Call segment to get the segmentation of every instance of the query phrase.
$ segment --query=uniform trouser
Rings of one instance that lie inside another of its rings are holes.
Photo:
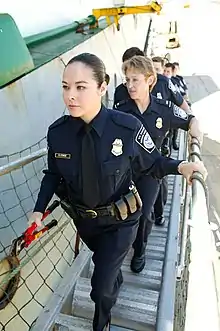
[[[113,217],[106,217],[94,219],[78,219],[74,221],[81,238],[85,243],[94,253],[92,259],[94,263],[94,270],[91,281],[92,289],[90,295],[95,304],[95,310],[93,322],[93,331],[102,331],[109,319],[111,309],[115,303],[119,292],[120,287],[123,281],[121,270],[121,266],[126,255],[131,247],[136,235],[140,213],[138,212],[126,221],[117,223]]]
[[[168,191],[168,181],[167,177],[164,177],[161,182],[157,197],[154,206],[154,213],[155,219],[161,219],[163,216],[164,207],[167,201]]]
[[[136,186],[142,200],[143,205],[142,210],[142,214],[139,221],[139,224],[137,233],[136,238],[133,244],[134,252],[134,256],[140,257],[144,254],[147,243],[148,237],[151,231],[154,220],[153,207],[156,200],[161,180],[155,179],[152,176],[148,175],[147,176],[143,176],[136,182]]]

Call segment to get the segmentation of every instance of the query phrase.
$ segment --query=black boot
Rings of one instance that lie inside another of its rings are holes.
[[[155,225],[161,226],[165,224],[165,219],[162,215],[162,217],[159,217],[155,219]]]
[[[139,227],[137,235],[135,241],[133,245],[134,250],[134,254],[131,260],[130,269],[135,273],[139,273],[144,269],[145,265],[145,252],[147,244],[149,233],[150,235],[153,223],[147,219],[146,219],[142,216],[140,220],[142,227],[140,225]],[[151,216],[150,220],[153,217]]]
[[[145,252],[140,256],[138,256],[134,255],[131,261],[130,267],[133,272],[135,273],[139,273],[144,269],[145,265]]]

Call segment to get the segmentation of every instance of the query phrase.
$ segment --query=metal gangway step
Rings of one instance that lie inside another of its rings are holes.
[[[168,189],[168,198],[164,214],[166,221],[163,226],[154,226],[150,235],[146,251],[146,264],[144,270],[139,274],[133,273],[130,269],[130,262],[132,255],[132,248],[128,253],[122,265],[122,270],[124,279],[117,302],[112,311],[111,331],[155,331],[160,291],[163,274],[163,266],[165,254],[169,220],[173,196],[173,189],[175,176],[171,175],[168,178],[169,191]],[[85,270],[77,281],[74,289],[72,305],[72,314],[68,315],[63,313],[58,314],[55,321],[58,331],[81,331],[92,330],[92,321],[94,310],[94,304],[90,298],[91,284],[91,277],[93,269],[93,264],[90,260],[89,265],[85,266]],[[177,152],[173,152],[172,157],[177,158]]]

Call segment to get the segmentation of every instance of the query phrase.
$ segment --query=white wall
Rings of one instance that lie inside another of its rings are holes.
[[[92,8],[101,8],[114,6],[114,2],[119,0],[97,0],[94,2],[90,0],[64,0],[60,1],[56,0],[35,0],[30,1],[26,0],[8,0],[6,1],[2,0],[0,3],[0,13],[9,13],[15,20],[23,36],[24,37],[44,31],[73,22],[74,20],[78,20],[92,14]],[[125,0],[125,5],[129,6],[136,5],[143,5],[148,2],[145,0]]]

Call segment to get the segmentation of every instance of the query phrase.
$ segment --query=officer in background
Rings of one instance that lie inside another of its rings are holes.
[[[179,78],[175,75],[175,66],[174,64],[169,62],[170,63],[166,63],[166,65],[164,67],[164,76],[166,76],[169,80],[170,78],[172,82],[176,88],[182,96],[184,99],[186,95],[186,94],[185,90],[181,83]]]
[[[175,74],[175,66],[174,64],[169,62],[164,67],[164,76],[165,76],[170,80],[171,80],[177,91],[181,94],[185,101],[186,97],[186,93],[185,90],[181,85],[180,81]],[[172,143],[173,147],[175,150],[178,149],[177,142],[178,135],[178,131],[177,129],[172,131]]]
[[[196,118],[192,115],[189,115],[184,111],[169,101],[154,97],[150,93],[153,88],[156,81],[156,74],[152,62],[149,58],[141,56],[135,56],[123,63],[123,71],[125,75],[130,99],[125,103],[119,104],[117,109],[123,112],[131,114],[138,118],[149,133],[157,148],[160,149],[164,139],[168,131],[173,128],[180,128],[186,131],[190,130],[190,134],[200,140],[201,135]],[[131,270],[137,273],[141,272],[145,265],[145,251],[147,243],[147,239],[152,227],[153,222],[152,215],[152,208],[155,202],[160,182],[150,175],[145,175],[140,177],[134,177],[135,183],[140,194],[143,203],[142,214],[136,238],[133,245],[134,249],[134,254],[131,263]]]
[[[173,102],[177,106],[184,110],[185,112],[190,113],[190,110],[188,105],[179,91],[172,82],[169,78],[164,76],[164,62],[163,58],[159,57],[153,57],[152,59],[154,67],[157,73],[157,82],[154,87],[152,91],[152,95],[156,96],[157,98],[161,98]],[[167,179],[168,178],[164,177],[160,186],[160,188],[155,204],[154,213],[155,219],[155,225],[163,225],[165,221],[163,214],[165,204],[166,204],[168,193],[168,184]],[[163,141],[161,148],[162,155],[170,155],[171,149],[178,150],[179,148],[177,143],[178,131],[177,129],[170,129]]]
[[[158,98],[162,98],[171,101],[178,106],[179,106],[184,110],[188,111],[189,108],[186,102],[181,95],[176,89],[172,83],[168,78],[163,75],[164,65],[162,57],[154,57],[153,60],[154,67],[157,73],[157,81],[151,93]],[[161,184],[157,199],[155,203],[155,225],[163,225],[165,220],[163,216],[163,211],[167,200],[168,192],[168,184],[167,179],[168,178],[164,177]],[[114,95],[114,103],[113,107],[115,108],[122,103],[126,102],[130,97],[126,85],[122,83],[116,89]],[[171,150],[170,141],[171,140],[173,145],[172,147],[176,150],[178,150],[178,146],[176,141],[176,137],[173,138],[173,133],[171,129],[167,134],[162,144],[161,149],[162,154],[166,156],[170,154]],[[131,47],[124,52],[122,59],[123,62],[131,58],[136,55],[139,56],[146,56],[140,49],[135,47]]]
[[[190,112],[190,109],[187,103],[184,99],[179,90],[178,86],[174,85],[170,78],[172,77],[166,77],[166,75],[164,75],[164,70],[166,67],[167,69],[167,64],[165,64],[165,68],[164,67],[164,62],[162,58],[160,57],[153,57],[152,59],[154,67],[157,73],[157,82],[154,87],[152,91],[152,94],[156,96],[158,98],[168,100],[172,102],[179,107],[188,113]],[[178,132],[174,130],[174,132],[171,130],[165,139],[163,143],[162,149],[163,149],[165,153],[169,151],[168,149],[170,138],[172,142],[172,147],[174,150],[178,150],[177,140],[177,136]]]
[[[157,75],[157,81],[152,91],[152,94],[156,96],[158,98],[168,100],[172,102],[183,110],[188,113],[190,110],[186,102],[181,95],[179,91],[175,87],[172,83],[173,82],[164,75],[164,67],[167,67],[167,64],[164,65],[164,61],[162,57],[153,57],[152,59],[154,67],[156,71]]]
[[[47,138],[48,142],[48,169],[42,181],[39,195],[29,222],[34,222],[40,227],[42,214],[62,180],[67,188],[67,198],[75,214],[74,222],[83,241],[93,252],[94,271],[91,281],[91,297],[95,304],[95,310],[93,324],[93,331],[109,330],[111,308],[115,304],[123,279],[120,267],[135,238],[141,211],[141,201],[137,191],[132,182],[132,171],[151,173],[153,177],[160,178],[170,173],[177,174],[181,173],[186,177],[188,182],[194,171],[199,171],[206,177],[206,170],[202,163],[191,163],[174,160],[162,157],[156,148],[147,131],[135,117],[105,108],[101,103],[101,98],[106,93],[105,67],[102,61],[95,55],[88,53],[83,53],[74,57],[68,62],[63,75],[63,97],[70,114],[60,118],[49,127]]]
[[[114,99],[113,108],[121,101],[125,101],[130,97],[127,90],[126,84],[122,83],[116,87],[114,95]],[[123,63],[127,60],[131,58],[136,55],[145,56],[144,52],[137,47],[131,47],[125,51],[122,57],[122,61]]]
[[[190,107],[191,107],[191,102],[190,104],[189,98],[188,87],[186,82],[184,78],[182,77],[184,76],[179,75],[180,67],[178,62],[173,62],[174,68],[175,66],[173,75],[178,78],[181,86],[184,89],[185,93],[185,99]]]

